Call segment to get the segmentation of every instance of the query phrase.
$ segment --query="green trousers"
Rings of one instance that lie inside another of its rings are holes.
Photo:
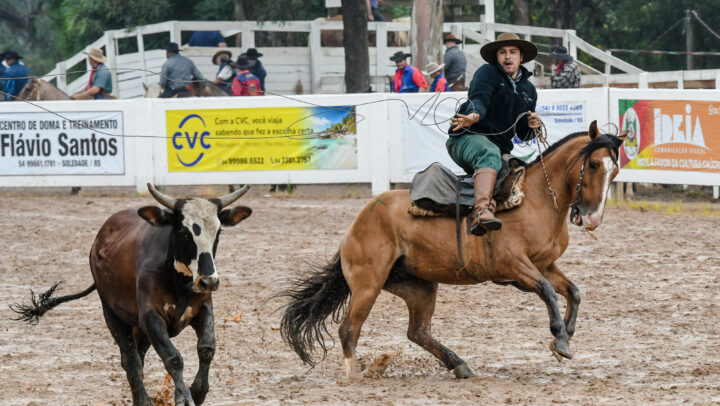
[[[498,173],[502,166],[500,149],[485,136],[472,134],[466,134],[459,136],[450,136],[446,143],[446,147],[450,156],[467,174],[472,175],[477,168],[492,168]]]

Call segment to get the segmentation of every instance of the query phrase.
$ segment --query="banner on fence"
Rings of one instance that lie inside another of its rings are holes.
[[[0,113],[0,176],[52,175],[123,175],[124,169],[123,112],[63,112],[58,115],[44,112],[36,113]]]
[[[357,138],[355,108],[351,106],[333,106],[329,107],[284,107],[190,110],[166,110],[168,171],[173,172],[238,171],[321,169],[357,169]]]
[[[647,169],[681,171],[720,172],[720,138],[716,135],[720,124],[720,103],[703,101],[659,100],[635,100],[619,99],[620,130],[630,130],[620,153],[621,167],[629,169]]]

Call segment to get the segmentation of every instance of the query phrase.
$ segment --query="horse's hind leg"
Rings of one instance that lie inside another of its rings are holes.
[[[575,328],[576,320],[581,300],[579,289],[574,284],[568,280],[559,268],[553,263],[547,268],[545,276],[547,280],[551,283],[556,292],[565,297],[567,305],[564,320],[568,337],[568,339],[572,338]]]
[[[436,340],[431,333],[431,319],[434,314],[437,290],[437,284],[408,275],[403,275],[402,279],[390,281],[385,285],[384,289],[400,297],[406,302],[409,312],[409,323],[407,334],[409,339],[438,358],[448,369],[453,370],[457,378],[467,378],[474,375],[473,371],[459,356]]]
[[[121,363],[126,372],[128,381],[130,385],[134,405],[147,405],[152,406],[153,402],[147,393],[142,380],[143,374],[143,362],[138,352],[134,337],[132,328],[120,320],[112,311],[106,303],[102,300],[102,307],[107,326],[120,349],[121,355]]]

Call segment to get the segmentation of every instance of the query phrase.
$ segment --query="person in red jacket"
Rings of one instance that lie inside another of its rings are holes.
[[[438,66],[436,62],[432,62],[427,64],[424,72],[423,70],[423,74],[430,77],[433,81],[430,87],[430,92],[443,92],[447,91],[447,81],[443,73],[444,64]]]
[[[428,92],[428,84],[420,70],[408,64],[406,58],[412,55],[398,51],[389,59],[396,63],[397,69],[393,81],[392,92],[403,93]]]
[[[238,58],[234,65],[236,70],[236,76],[233,80],[231,88],[233,96],[261,96],[263,93],[259,78],[252,74],[249,70],[253,63],[247,58],[246,54],[241,54]]]

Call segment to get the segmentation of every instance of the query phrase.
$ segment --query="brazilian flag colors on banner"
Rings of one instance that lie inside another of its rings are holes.
[[[619,100],[620,130],[630,130],[620,153],[621,167],[631,169],[677,170],[708,172],[720,172],[720,103],[703,101],[655,100]]]
[[[256,170],[343,169],[357,169],[357,137],[355,108],[351,106],[333,106],[329,107],[288,107],[192,110],[166,110],[166,122],[168,170],[174,172],[241,171]]]

